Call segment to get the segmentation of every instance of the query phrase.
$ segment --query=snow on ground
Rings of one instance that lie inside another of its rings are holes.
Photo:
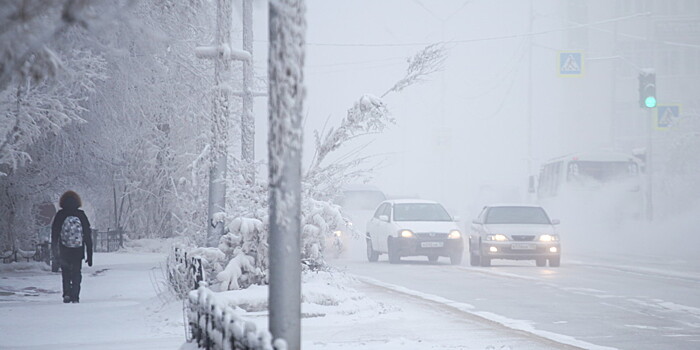
[[[93,267],[84,266],[81,299],[80,304],[64,304],[61,300],[61,273],[53,273],[41,263],[24,263],[33,267],[29,268],[4,264],[0,273],[0,328],[3,334],[0,338],[0,349],[177,349],[184,342],[181,303],[171,302],[158,296],[152,280],[161,275],[159,264],[165,259],[162,253],[95,253]]]
[[[81,299],[80,304],[62,304],[61,299],[61,277],[42,263],[0,264],[0,349],[193,349],[193,345],[185,343],[181,302],[171,297],[164,289],[162,269],[168,242],[145,241],[129,242],[125,251],[112,253],[95,253],[93,267],[84,266]],[[302,349],[560,349],[566,347],[526,333],[514,331],[496,322],[492,322],[449,305],[449,301],[435,300],[355,278],[340,272],[307,273],[303,279]],[[218,293],[221,302],[233,306],[246,318],[266,329],[267,325],[267,287],[255,286],[246,290]]]

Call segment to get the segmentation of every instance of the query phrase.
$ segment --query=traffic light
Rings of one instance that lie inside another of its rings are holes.
[[[657,104],[656,93],[655,74],[652,70],[648,69],[640,72],[639,75],[639,101],[640,107],[645,108],[655,108]]]

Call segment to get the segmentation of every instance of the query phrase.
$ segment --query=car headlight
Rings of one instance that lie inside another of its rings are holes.
[[[552,242],[560,240],[558,239],[560,238],[556,235],[544,234],[539,236],[539,241],[544,242]]]
[[[410,238],[414,236],[413,232],[411,230],[405,229],[399,231],[399,236],[405,238]]]
[[[461,232],[458,230],[452,230],[449,232],[448,239],[457,239],[461,238]]]
[[[336,237],[340,237],[342,234],[342,230],[336,230],[333,232]]]
[[[508,239],[505,235],[501,234],[490,234],[492,235],[487,235],[486,238],[487,241],[507,241]]]

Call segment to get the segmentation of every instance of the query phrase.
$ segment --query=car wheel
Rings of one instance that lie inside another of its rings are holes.
[[[479,266],[480,264],[480,256],[476,254],[472,251],[470,251],[470,265],[473,266]]]
[[[369,262],[374,262],[378,261],[378,259],[379,253],[373,249],[373,247],[370,239],[366,239],[367,247],[367,257]]]
[[[387,243],[388,249],[388,255],[389,261],[391,264],[395,264],[400,262],[400,257],[396,247],[395,247],[393,243],[394,243],[391,237],[390,236]]]
[[[546,265],[547,260],[544,258],[537,258],[536,261],[536,266],[541,267],[547,266]]]
[[[491,259],[486,256],[486,253],[485,255],[482,249],[480,256],[480,258],[479,260],[480,266],[485,267],[491,266]]]
[[[549,258],[549,266],[552,267],[559,267],[560,265],[560,256],[558,256],[554,258]]]
[[[462,259],[463,255],[461,251],[456,253],[455,253],[450,256],[450,263],[453,265],[459,265],[462,263]]]
[[[434,263],[436,263],[439,257],[440,256],[434,255],[429,255],[428,258],[429,262]]]

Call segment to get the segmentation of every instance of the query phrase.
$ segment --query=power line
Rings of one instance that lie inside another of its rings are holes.
[[[314,68],[331,67],[340,66],[357,65],[375,63],[401,60],[405,62],[408,58],[404,56],[396,57],[391,57],[382,59],[362,61],[344,62],[331,63],[327,64],[311,65],[307,65],[306,68]]]
[[[460,44],[487,41],[501,40],[534,36],[582,28],[603,24],[618,22],[645,16],[649,16],[651,12],[644,12],[621,17],[613,18],[589,23],[570,26],[563,28],[558,28],[534,32],[506,35],[469,39],[451,40],[440,42],[444,44]],[[328,47],[400,47],[425,46],[436,43],[435,42],[397,43],[358,44],[332,43],[315,43],[311,42],[306,44],[307,46]]]

